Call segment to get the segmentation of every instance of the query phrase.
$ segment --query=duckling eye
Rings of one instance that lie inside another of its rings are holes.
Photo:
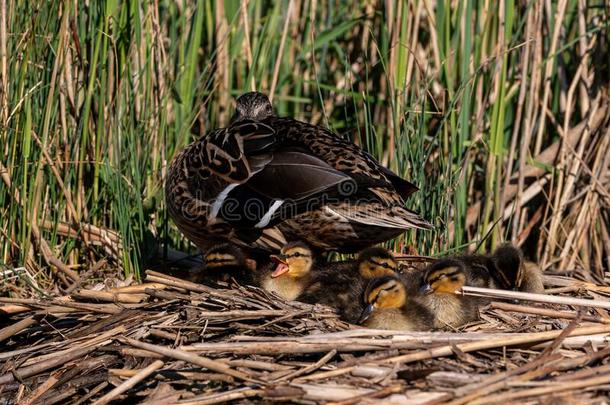
[[[392,267],[388,264],[390,263],[384,262],[378,262],[374,260],[371,260],[370,263],[376,266],[381,267],[387,269],[391,269]]]

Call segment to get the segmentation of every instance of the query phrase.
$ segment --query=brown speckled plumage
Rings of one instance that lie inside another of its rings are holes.
[[[213,131],[189,145],[175,157],[170,165],[165,187],[168,212],[180,230],[199,247],[204,250],[219,242],[229,241],[239,246],[266,251],[277,251],[287,240],[302,239],[318,250],[355,251],[392,238],[411,228],[430,228],[428,223],[404,207],[405,198],[418,189],[382,166],[367,153],[354,144],[323,128],[292,119],[276,117],[267,98],[259,93],[248,93],[238,99],[236,114],[228,127]],[[251,200],[258,205],[251,209]]]

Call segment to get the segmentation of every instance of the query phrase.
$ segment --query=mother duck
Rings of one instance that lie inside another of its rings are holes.
[[[325,128],[276,115],[268,98],[263,93],[251,92],[238,97],[236,111],[228,127],[215,130],[189,145],[175,157],[170,166],[165,187],[168,212],[180,230],[203,251],[220,242],[232,242],[251,251],[278,251],[287,241],[301,240],[320,251],[354,252],[395,237],[410,228],[431,228],[430,224],[405,207],[405,199],[418,188],[379,164],[371,155]]]

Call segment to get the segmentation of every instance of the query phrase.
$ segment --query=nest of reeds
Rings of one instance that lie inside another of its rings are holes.
[[[1,298],[3,317],[0,333],[0,404],[73,403],[213,404],[228,401],[245,402],[262,400],[307,403],[334,402],[344,404],[375,402],[383,398],[394,403],[424,404],[443,403],[539,402],[550,397],[578,403],[602,402],[610,392],[610,347],[606,347],[610,329],[606,309],[610,307],[609,288],[556,276],[545,276],[546,294],[530,294],[525,297],[501,291],[486,292],[492,296],[508,298],[511,302],[496,301],[481,310],[481,320],[457,330],[412,333],[363,329],[342,322],[330,307],[285,301],[256,288],[234,285],[213,289],[149,270],[146,283],[115,288],[75,290],[70,296],[45,300]]]

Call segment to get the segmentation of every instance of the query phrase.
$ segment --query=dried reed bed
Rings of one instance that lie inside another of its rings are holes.
[[[482,311],[481,320],[457,331],[405,332],[360,329],[340,321],[330,308],[280,300],[256,288],[233,285],[230,289],[212,288],[150,271],[144,284],[113,288],[76,290],[69,296],[50,299],[0,298],[0,309],[7,317],[0,332],[0,403],[36,403],[103,404],[121,400],[152,404],[170,403],[203,404],[264,399],[283,402],[352,404],[374,402],[382,398],[403,404],[471,403],[560,401],[599,403],[610,393],[610,367],[607,340],[610,335],[610,319],[601,307],[608,308],[610,288],[557,276],[546,276],[547,291],[511,302],[495,301]],[[492,290],[482,292],[470,290],[463,292],[515,298],[510,293]],[[565,299],[570,305],[545,303]]]
[[[185,251],[188,245],[165,216],[162,189],[166,165],[176,151],[206,131],[227,124],[235,95],[254,88],[271,94],[278,113],[329,126],[363,146],[385,164],[422,188],[408,204],[437,226],[436,232],[409,233],[394,244],[397,251],[414,245],[421,255],[467,249],[488,249],[507,239],[521,246],[546,269],[579,270],[591,281],[607,270],[610,253],[608,88],[609,7],[604,0],[492,2],[433,0],[395,1],[320,1],[289,0],[271,5],[264,0],[114,2],[0,2],[0,261],[10,269],[20,267],[44,289],[69,288],[82,274],[106,261],[127,274],[136,274],[152,259],[160,243]]]

